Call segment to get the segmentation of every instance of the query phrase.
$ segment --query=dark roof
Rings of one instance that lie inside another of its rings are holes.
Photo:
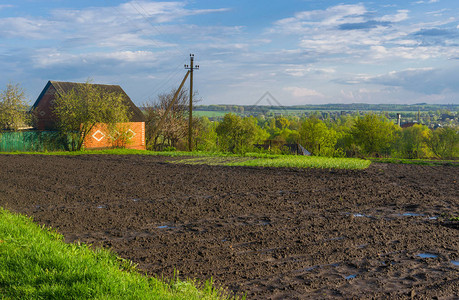
[[[130,98],[125,92],[119,85],[92,84],[90,85],[95,86],[105,91],[111,93],[117,93],[121,94],[124,98],[128,107],[129,112],[131,113],[130,122],[145,122],[145,117],[141,110],[134,104]],[[54,81],[49,81],[37,99],[33,107],[35,108],[38,104],[48,89],[51,85],[55,88],[58,93],[66,93],[71,91],[72,89],[77,90],[85,84],[83,83],[66,82]]]

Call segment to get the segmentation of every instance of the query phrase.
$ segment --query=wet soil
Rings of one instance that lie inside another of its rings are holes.
[[[365,170],[284,169],[170,164],[173,158],[144,156],[119,156],[97,155],[68,157],[0,155],[0,207],[32,216],[36,222],[57,228],[68,242],[79,241],[110,248],[121,256],[137,262],[140,268],[150,274],[170,276],[178,269],[182,277],[210,279],[239,295],[246,294],[248,299],[395,298],[424,298],[453,299],[459,296],[459,239],[458,222],[449,219],[459,215],[459,169],[454,166],[431,166],[380,164],[375,163]]]

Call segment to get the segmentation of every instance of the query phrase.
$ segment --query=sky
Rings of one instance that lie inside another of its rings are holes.
[[[263,97],[268,92],[281,106],[336,103],[459,104],[459,0],[385,0],[363,1],[305,0],[239,0],[233,1],[211,0],[161,1],[71,0],[0,0],[0,91],[9,83],[20,84],[33,104],[48,80],[82,82],[89,80],[95,83],[120,85],[138,106],[155,100],[159,94],[167,93],[178,87],[186,72],[184,65],[190,63],[189,57],[192,52],[199,70],[194,71],[194,90],[199,93],[200,104],[232,104],[249,105],[274,103]]]

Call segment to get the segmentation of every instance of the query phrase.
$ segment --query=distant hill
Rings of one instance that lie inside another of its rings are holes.
[[[268,105],[224,105],[226,104],[219,105],[202,105],[196,106],[195,110],[200,111],[218,111],[244,113],[260,113],[272,111],[280,111],[284,110],[289,111],[370,111],[399,112],[410,111],[415,112],[420,111],[424,112],[441,110],[452,111],[459,111],[459,104],[435,104],[419,103],[410,105],[400,104],[377,104],[355,103],[350,104],[333,104],[311,105],[280,106]]]

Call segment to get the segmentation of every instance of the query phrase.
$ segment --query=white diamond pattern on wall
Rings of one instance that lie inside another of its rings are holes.
[[[129,139],[131,139],[136,136],[136,134],[132,129],[128,129],[126,132],[127,135]]]
[[[105,134],[103,133],[99,130],[97,130],[92,136],[93,138],[99,142],[105,137]]]

